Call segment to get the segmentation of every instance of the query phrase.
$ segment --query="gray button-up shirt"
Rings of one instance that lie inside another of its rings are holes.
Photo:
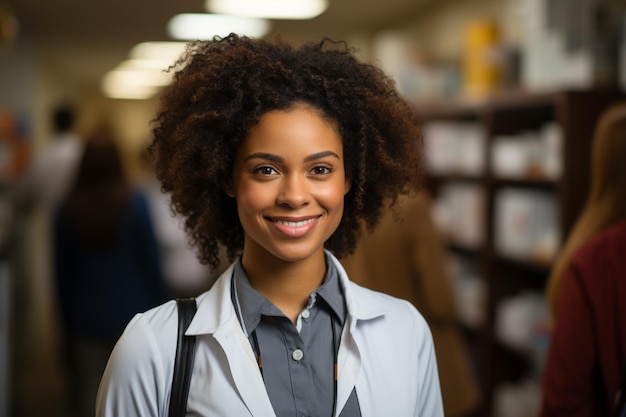
[[[239,260],[235,265],[233,284],[233,302],[244,331],[248,337],[256,355],[260,357],[262,365],[261,370],[267,391],[277,417],[319,417],[332,415],[336,394],[334,370],[342,329],[346,318],[346,306],[343,291],[335,268],[332,262],[326,259],[327,271],[323,284],[310,295],[308,304],[298,317],[296,325],[287,317],[268,299],[251,287]],[[361,416],[356,392],[353,388],[352,394],[340,414],[341,417]]]

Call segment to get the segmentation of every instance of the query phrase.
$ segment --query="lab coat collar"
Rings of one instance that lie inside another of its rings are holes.
[[[339,278],[345,293],[348,315],[356,321],[373,319],[384,315],[386,311],[378,305],[380,303],[369,302],[371,296],[369,291],[350,281],[348,276],[345,270],[337,258],[335,258],[332,254],[328,253],[338,272]]]
[[[234,268],[234,262],[218,279],[211,289],[197,298],[198,308],[197,312],[186,332],[186,335],[193,335],[212,334],[223,328],[225,323],[232,319],[235,312],[232,304],[230,291]],[[327,252],[328,257],[336,267],[340,281],[345,293],[348,315],[354,327],[358,321],[373,319],[384,315],[385,311],[377,303],[369,302],[370,294],[360,286],[350,282],[345,270],[339,261],[331,253]]]

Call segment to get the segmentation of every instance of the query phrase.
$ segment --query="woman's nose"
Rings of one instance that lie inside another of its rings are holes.
[[[296,175],[289,176],[286,176],[282,181],[277,197],[277,204],[280,205],[295,208],[308,204],[310,197],[310,192],[307,180]]]

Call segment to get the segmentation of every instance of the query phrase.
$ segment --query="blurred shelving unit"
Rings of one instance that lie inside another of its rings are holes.
[[[507,93],[479,102],[420,103],[416,105],[416,112],[424,127],[428,187],[435,198],[435,217],[448,240],[451,254],[473,264],[484,291],[482,320],[473,320],[468,333],[485,396],[484,415],[494,415],[495,393],[503,386],[533,378],[537,383],[541,370],[541,357],[546,346],[544,329],[537,329],[538,323],[523,323],[528,327],[534,327],[532,335],[515,333],[516,325],[502,321],[502,316],[519,317],[504,310],[514,296],[522,298],[529,294],[542,297],[553,258],[582,210],[589,189],[591,145],[597,118],[609,105],[625,97],[618,91],[580,91],[568,90],[548,93]],[[528,302],[537,309],[537,297]]]

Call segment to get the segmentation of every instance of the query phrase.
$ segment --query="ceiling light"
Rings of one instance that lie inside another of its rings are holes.
[[[138,44],[131,49],[130,54],[130,58],[132,59],[155,62],[155,65],[160,65],[165,68],[172,64],[181,56],[185,49],[186,43],[184,42],[167,42],[145,42]]]
[[[114,99],[126,99],[143,100],[148,99],[156,95],[159,90],[155,87],[136,85],[125,85],[116,81],[114,75],[110,73],[105,76],[102,85],[102,91],[106,97]]]
[[[110,98],[137,99],[146,99],[151,97],[158,93],[161,88],[169,83],[171,79],[170,74],[164,72],[162,68],[151,68],[145,66],[146,61],[136,60],[129,60],[124,62],[114,69],[108,72],[104,77],[102,83],[102,89],[105,95]]]
[[[168,32],[173,38],[178,39],[194,40],[211,39],[216,36],[224,37],[232,33],[253,37],[260,37],[269,32],[270,25],[267,20],[248,17],[210,14],[179,14],[170,19],[167,26]]]
[[[118,65],[117,69],[126,69],[153,71],[163,71],[167,70],[169,66],[173,61],[158,60],[148,59],[130,59],[125,61]]]
[[[273,19],[310,19],[319,15],[327,9],[328,5],[328,0],[222,0],[206,0],[205,7],[209,12],[216,13],[227,14],[241,16],[259,17]]]

